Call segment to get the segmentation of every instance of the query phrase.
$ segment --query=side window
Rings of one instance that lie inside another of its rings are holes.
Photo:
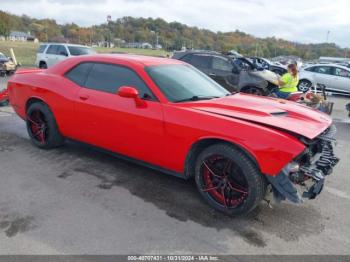
[[[332,67],[326,66],[318,66],[320,67],[316,67],[314,70],[314,72],[318,73],[323,74],[331,75],[332,73]]]
[[[39,49],[38,49],[37,53],[44,53],[45,49],[46,49],[47,45],[40,45]]]
[[[212,68],[215,70],[227,71],[232,72],[233,67],[229,60],[225,58],[217,57],[213,57],[212,62]]]
[[[63,56],[68,56],[67,50],[66,50],[65,46],[61,45],[59,47],[58,45],[57,54]]]
[[[211,57],[207,55],[193,54],[190,61],[190,64],[198,68],[208,69],[210,67],[210,63]]]
[[[78,85],[80,86],[84,86],[86,79],[93,65],[92,63],[83,63],[76,66],[65,74],[66,78],[67,78],[74,82]]]
[[[245,61],[241,59],[235,59],[233,62],[234,66],[240,71],[243,70],[247,70],[251,69],[251,65],[250,65]]]
[[[55,56],[58,52],[59,45],[50,45],[46,53],[49,54],[55,54]]]
[[[152,93],[140,77],[132,70],[122,66],[107,64],[99,63],[95,63],[92,68],[85,83],[85,87],[91,89],[98,90],[106,92],[115,94],[121,86],[128,86],[135,87],[139,92],[141,98],[148,99],[152,100],[154,97]]]
[[[266,69],[270,68],[269,67],[268,61],[267,63],[265,60],[259,59],[260,62],[259,62],[262,67]]]
[[[344,77],[348,77],[349,79],[350,75],[350,71],[348,71],[344,69],[336,67],[335,69],[334,67],[334,75],[337,76]]]

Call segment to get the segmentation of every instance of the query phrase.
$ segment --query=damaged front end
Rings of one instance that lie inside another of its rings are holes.
[[[272,187],[273,195],[277,201],[288,200],[294,203],[302,203],[302,198],[313,199],[322,191],[324,185],[325,177],[331,174],[334,166],[338,163],[339,159],[335,155],[333,150],[336,143],[335,137],[336,127],[332,124],[329,128],[313,140],[301,139],[301,140],[307,147],[305,151],[292,162],[285,166],[279,174],[275,176],[266,176]]]

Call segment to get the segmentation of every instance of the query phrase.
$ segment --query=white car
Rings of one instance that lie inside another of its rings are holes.
[[[303,67],[300,71],[299,74],[299,82],[298,87],[300,91],[306,92],[312,87],[316,86],[317,84],[321,84],[326,86],[326,90],[336,93],[343,94],[350,94],[350,68],[336,64],[314,64]]]
[[[85,55],[97,53],[89,47],[81,45],[68,44],[60,43],[45,43],[41,44],[37,52],[36,60],[35,65],[40,68],[44,69],[48,68],[61,61],[73,56]]]

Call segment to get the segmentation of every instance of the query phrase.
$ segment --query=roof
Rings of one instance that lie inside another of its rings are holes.
[[[350,59],[350,58],[340,57],[328,57],[322,56],[318,58],[320,59],[318,60],[331,61],[329,62],[341,61],[341,62],[345,61],[349,61]]]
[[[172,57],[176,59],[180,59],[186,55],[191,54],[208,55],[212,55],[227,56],[223,54],[216,51],[206,50],[187,50],[185,51],[175,51]]]
[[[85,55],[68,58],[52,67],[50,67],[46,72],[59,73],[65,73],[66,69],[71,67],[79,63],[86,62],[96,62],[122,64],[137,68],[143,68],[148,66],[165,65],[179,64],[184,64],[184,62],[178,60],[166,58],[146,56],[127,54],[95,54],[93,55]]]
[[[307,68],[317,66],[329,66],[341,68],[346,70],[349,71],[349,68],[345,66],[333,63],[318,63],[316,64],[310,64],[305,66],[304,68]]]
[[[140,55],[126,54],[99,54],[95,55],[83,56],[84,57],[94,57],[98,59],[99,58],[104,58],[108,60],[115,60],[116,62],[121,61],[133,63],[146,66],[172,64],[184,64],[181,61],[173,59],[159,57],[147,56]]]
[[[76,44],[66,43],[50,42],[44,42],[39,45],[61,45],[72,46],[83,47],[88,48],[92,48],[89,46]]]

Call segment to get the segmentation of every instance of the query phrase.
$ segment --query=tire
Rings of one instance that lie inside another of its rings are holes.
[[[3,100],[5,101],[0,101],[0,106],[5,106],[9,105],[9,100]]]
[[[53,148],[58,147],[64,144],[64,137],[60,133],[55,120],[53,114],[46,104],[41,102],[37,102],[30,105],[27,111],[27,117],[26,121],[27,131],[33,144],[39,148],[45,149],[49,149]]]
[[[309,91],[312,86],[312,85],[311,81],[304,79],[303,79],[299,81],[298,86],[298,90],[305,93],[305,92]]]
[[[240,92],[244,93],[249,94],[260,96],[264,96],[265,94],[264,90],[261,89],[261,88],[254,86],[248,86],[241,88]]]
[[[260,172],[255,163],[242,151],[229,144],[223,143],[219,143],[208,147],[202,151],[196,159],[195,170],[195,179],[198,190],[207,203],[217,210],[231,216],[237,216],[247,214],[255,208],[265,196],[267,184],[266,179]]]
[[[39,68],[42,69],[47,69],[48,68],[46,62],[41,61],[39,64]]]

